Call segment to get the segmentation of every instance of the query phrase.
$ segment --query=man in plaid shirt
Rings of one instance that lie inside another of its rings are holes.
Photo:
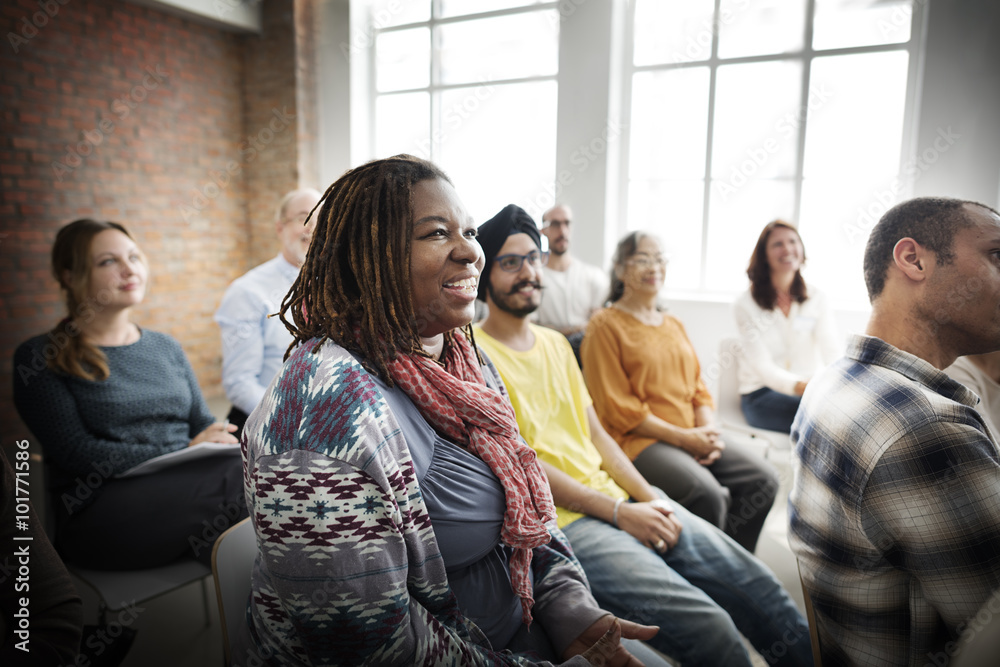
[[[815,610],[824,665],[946,665],[978,632],[976,614],[1000,585],[1000,454],[982,416],[976,410],[978,396],[940,371],[961,355],[1000,350],[1000,214],[981,203],[922,197],[902,203],[888,211],[871,232],[863,260],[872,313],[865,336],[853,336],[844,357],[810,382],[793,425],[795,484],[790,499],[790,541]]]

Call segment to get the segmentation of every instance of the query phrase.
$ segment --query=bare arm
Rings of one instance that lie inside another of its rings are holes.
[[[651,501],[658,497],[645,479],[637,470],[621,448],[607,433],[601,425],[595,411],[592,406],[587,409],[588,422],[591,435],[591,439],[602,459],[602,467],[620,487],[626,491],[634,499],[641,502]]]

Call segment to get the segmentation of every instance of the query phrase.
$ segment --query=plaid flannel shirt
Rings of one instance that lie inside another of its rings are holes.
[[[789,500],[790,541],[816,613],[825,665],[944,665],[977,633],[976,614],[988,601],[1000,610],[1000,598],[990,598],[1000,586],[1000,461],[996,443],[976,409],[977,395],[924,361],[871,336],[853,336],[845,356],[810,382],[793,426],[795,484]]]

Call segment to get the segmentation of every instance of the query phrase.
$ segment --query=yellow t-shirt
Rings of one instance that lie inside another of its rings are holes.
[[[591,404],[591,399],[568,341],[556,331],[529,324],[535,336],[535,343],[530,351],[516,351],[497,341],[476,325],[475,341],[489,357],[501,375],[515,411],[520,432],[526,441],[536,452],[540,460],[557,468],[584,485],[614,498],[627,498],[628,494],[616,484],[601,467],[602,458],[591,440],[586,410]],[[586,515],[557,506],[557,521],[560,528]]]

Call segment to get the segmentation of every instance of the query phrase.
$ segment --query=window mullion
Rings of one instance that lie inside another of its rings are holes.
[[[806,135],[806,130],[808,119],[811,78],[811,69],[814,52],[812,46],[814,28],[815,0],[806,0],[807,4],[805,15],[804,38],[804,48],[802,60],[802,77],[798,115],[798,127],[794,182],[793,211],[794,222],[799,225],[801,221],[802,194],[804,183],[804,162]]]

